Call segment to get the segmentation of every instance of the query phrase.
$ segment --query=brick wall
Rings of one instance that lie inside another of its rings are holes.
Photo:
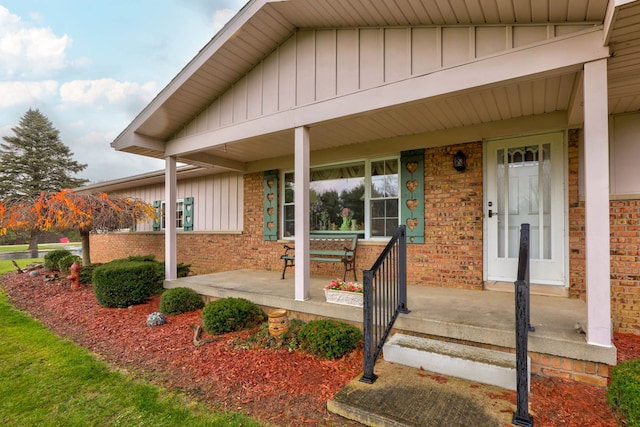
[[[483,205],[482,142],[425,149],[425,244],[408,245],[408,279],[410,283],[433,286],[482,289],[483,245]],[[220,234],[178,233],[178,262],[191,263],[194,274],[203,274],[231,269],[246,268],[279,271],[283,268],[279,257],[283,251],[281,242],[264,242],[262,211],[263,189],[263,173],[255,173],[244,176],[244,229],[242,234]],[[638,333],[640,329],[640,202],[636,200],[611,201],[611,223],[612,313],[615,331]],[[580,200],[578,189],[578,130],[569,130],[568,165],[569,257],[570,297],[586,299],[585,281],[584,202]],[[164,233],[117,233],[91,235],[92,262],[103,262],[131,255],[155,254],[158,260],[164,260]],[[383,248],[383,244],[367,242],[358,246],[357,268],[361,282],[361,271],[371,266]],[[311,262],[312,275],[332,277],[342,276],[342,264]],[[461,173],[453,169],[451,159],[459,149],[467,155],[467,170]],[[287,274],[294,274],[290,268]]]
[[[483,259],[483,195],[482,142],[476,142],[467,144],[426,149],[425,157],[425,245],[409,245],[409,272],[410,282],[442,287],[449,287],[473,289],[482,289],[483,283],[482,273]],[[457,150],[462,150],[467,157],[467,169],[463,172],[456,171],[452,164],[452,159]]]
[[[614,330],[619,332],[640,333],[640,200],[615,200],[610,202],[611,252],[611,281],[612,303],[612,316],[614,320]]]
[[[584,236],[585,228],[585,219],[584,202],[580,202],[578,178],[579,157],[578,153],[579,147],[579,131],[576,129],[568,131],[568,201],[569,223],[569,276],[570,284],[569,293],[570,297],[586,300],[585,264],[585,240]]]

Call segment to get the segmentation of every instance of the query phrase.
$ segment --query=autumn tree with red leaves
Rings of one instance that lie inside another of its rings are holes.
[[[61,141],[59,132],[48,118],[38,110],[29,109],[21,119],[18,126],[12,128],[14,136],[3,136],[0,145],[0,199],[37,198],[41,192],[54,193],[66,188],[75,188],[87,183],[87,179],[74,176],[85,169],[87,165],[78,162],[73,159],[73,152]],[[29,233],[29,249],[33,252],[37,252],[39,236],[39,228],[22,230]]]
[[[109,195],[102,193],[88,195],[75,193],[75,191],[65,189],[55,193],[41,193],[39,197],[31,198],[26,197],[10,199],[0,203],[0,234],[4,234],[9,229],[16,231],[20,230],[61,231],[76,230],[81,234],[83,265],[90,265],[90,232],[103,232],[135,227],[140,222],[145,222],[153,219],[155,215],[155,210],[150,204],[138,199]]]

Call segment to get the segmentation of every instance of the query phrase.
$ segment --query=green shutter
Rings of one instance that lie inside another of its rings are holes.
[[[194,197],[187,197],[183,199],[183,231],[193,231],[194,225]]]
[[[162,212],[161,210],[162,202],[158,200],[153,202],[153,206],[155,210],[155,216],[153,220],[153,231],[160,231],[161,229]]]
[[[264,240],[273,241],[277,240],[278,232],[278,199],[277,195],[278,191],[278,170],[272,170],[264,172],[264,204]]]
[[[424,149],[406,151],[401,153],[401,168],[400,172],[401,194],[401,223],[406,225],[407,239],[407,243],[424,243],[424,222],[425,218],[424,211]]]

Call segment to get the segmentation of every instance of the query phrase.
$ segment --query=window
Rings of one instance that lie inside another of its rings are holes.
[[[394,160],[387,160],[371,162],[371,178],[370,203],[371,227],[370,234],[372,237],[383,236],[392,236],[396,229],[399,223],[399,202],[398,179],[398,162],[395,158]]]
[[[184,200],[181,199],[176,201],[176,229],[183,229],[184,225]],[[162,211],[161,222],[161,229],[166,229],[165,216],[165,209],[166,205],[164,201],[162,201],[161,206]]]
[[[314,168],[310,172],[310,230],[315,231],[357,231],[364,234],[365,238],[388,237],[394,233],[399,223],[398,158],[371,161],[364,161]],[[284,192],[283,205],[283,237],[292,237],[295,233],[295,223],[294,172],[286,172],[283,181]]]

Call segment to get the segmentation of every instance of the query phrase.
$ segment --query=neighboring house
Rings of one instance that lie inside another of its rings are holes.
[[[168,279],[175,279],[177,261],[191,263],[197,274],[239,268],[278,270],[283,238],[303,243],[310,230],[339,227],[341,208],[349,207],[361,236],[357,268],[369,268],[398,223],[408,225],[409,283],[472,289],[498,288],[515,280],[519,224],[531,223],[533,292],[585,299],[588,308],[587,341],[596,346],[612,346],[612,331],[640,332],[640,98],[640,0],[555,1],[443,0],[277,1],[251,0],[198,54],[111,144],[117,150],[166,160],[166,171],[85,187],[131,194],[164,207],[164,222],[139,226],[135,234],[93,235],[92,248],[144,252],[164,244]],[[304,262],[308,254],[296,252],[295,299],[307,299],[310,274],[338,274],[335,266]]]

